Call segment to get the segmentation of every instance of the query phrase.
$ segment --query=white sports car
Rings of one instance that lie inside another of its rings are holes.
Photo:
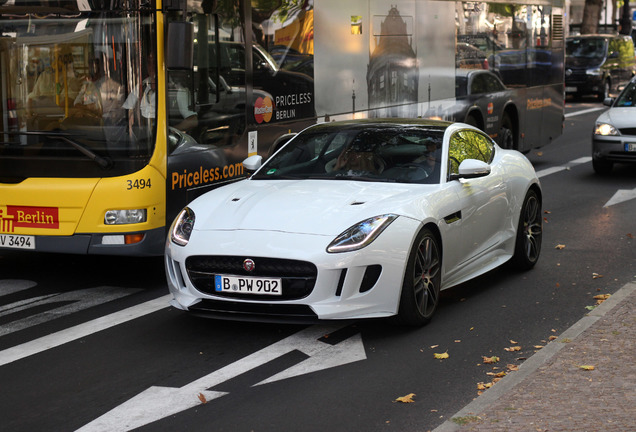
[[[174,221],[167,240],[165,257],[168,285],[176,308],[217,318],[246,320],[308,322],[319,320],[391,317],[402,324],[419,325],[429,322],[438,304],[440,290],[462,283],[511,260],[520,269],[531,269],[539,258],[542,236],[541,187],[532,165],[520,152],[500,149],[486,134],[466,124],[407,119],[390,119],[325,123],[311,126],[294,137],[261,166],[261,156],[252,156],[243,163],[253,174],[250,178],[214,190],[192,201]]]

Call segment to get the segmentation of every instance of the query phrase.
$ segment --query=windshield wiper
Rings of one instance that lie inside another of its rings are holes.
[[[97,154],[82,144],[76,141],[72,140],[66,136],[62,135],[53,135],[51,136],[47,135],[47,138],[56,138],[60,139],[69,144],[87,157],[91,160],[95,162],[101,167],[105,169],[112,166],[112,161]]]
[[[7,134],[12,135],[42,136],[49,139],[59,139],[69,144],[88,158],[96,163],[101,167],[106,169],[112,166],[112,161],[108,158],[102,157],[84,145],[76,141],[69,138],[67,134],[46,132],[35,131],[21,132],[6,132]],[[11,142],[6,144],[14,145],[19,143]]]

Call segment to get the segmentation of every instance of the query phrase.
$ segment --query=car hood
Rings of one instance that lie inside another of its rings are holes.
[[[615,127],[619,129],[628,128],[632,128],[636,127],[636,107],[621,107],[619,108],[612,108],[601,115],[597,120],[597,122],[605,122],[611,124]]]
[[[440,186],[407,184],[324,180],[244,180],[212,191],[198,198],[189,205],[196,217],[195,230],[260,230],[335,236],[350,226],[369,217],[390,213],[408,215],[410,206],[416,200],[414,195],[434,190]]]

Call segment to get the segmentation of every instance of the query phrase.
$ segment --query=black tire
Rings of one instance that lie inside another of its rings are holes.
[[[439,303],[441,279],[441,250],[438,239],[431,230],[424,228],[418,233],[409,256],[401,292],[398,314],[393,320],[397,323],[402,325],[419,326],[427,324],[431,319]]]
[[[533,190],[529,190],[525,198],[521,211],[517,230],[514,254],[511,260],[512,265],[519,270],[528,270],[534,267],[538,260],[540,255],[542,239],[542,217],[541,202],[537,193]]]
[[[473,126],[477,128],[480,128],[479,124],[475,116],[471,114],[469,115],[468,115],[465,121],[466,124]]]
[[[504,114],[501,124],[499,134],[499,144],[502,148],[507,149],[515,149],[515,144],[514,133],[512,121],[508,115]]]
[[[613,163],[605,160],[593,158],[592,162],[595,173],[599,175],[607,175],[612,171],[613,167]]]

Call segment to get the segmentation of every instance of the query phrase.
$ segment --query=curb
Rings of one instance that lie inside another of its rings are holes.
[[[476,415],[483,412],[497,400],[534,372],[562,349],[569,344],[563,343],[555,343],[568,339],[572,341],[630,295],[636,291],[636,283],[627,283],[602,303],[562,333],[559,337],[548,344],[521,364],[516,372],[507,375],[500,381],[451,417],[452,418]],[[449,419],[433,430],[433,432],[455,432],[460,431],[462,426],[455,423]]]

